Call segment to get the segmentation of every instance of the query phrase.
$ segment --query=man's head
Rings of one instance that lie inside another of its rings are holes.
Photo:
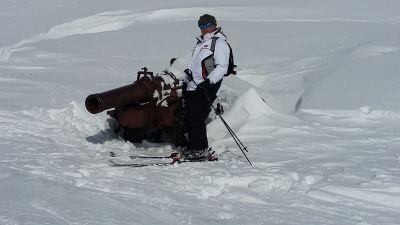
[[[214,32],[216,30],[217,24],[216,20],[214,16],[207,14],[201,15],[198,21],[198,25],[201,31],[202,35],[204,35],[208,33]]]

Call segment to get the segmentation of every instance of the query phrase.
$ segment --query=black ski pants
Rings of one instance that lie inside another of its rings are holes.
[[[206,121],[211,111],[211,105],[217,97],[216,94],[217,93],[222,81],[214,84],[207,88],[207,93],[201,90],[191,91],[187,91],[185,94],[185,120],[188,133],[188,150],[200,150],[209,148],[208,143],[206,125]]]

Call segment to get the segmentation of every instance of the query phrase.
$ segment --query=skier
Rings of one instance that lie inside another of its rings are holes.
[[[198,21],[198,26],[202,34],[197,37],[197,43],[192,55],[190,67],[184,71],[187,75],[184,81],[184,85],[183,90],[185,102],[185,121],[187,126],[188,136],[188,146],[183,152],[183,156],[188,159],[207,159],[209,146],[208,143],[206,127],[206,120],[211,110],[211,105],[217,97],[217,93],[221,85],[223,78],[227,73],[228,69],[231,51],[221,27],[217,27],[217,22],[214,16],[207,14],[203,14]]]

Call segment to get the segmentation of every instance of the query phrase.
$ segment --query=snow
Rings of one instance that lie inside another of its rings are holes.
[[[325,0],[211,1],[164,1],[48,0],[25,1],[21,0],[3,0],[0,4],[0,142],[0,225],[69,224],[147,224],[319,224],[398,225],[400,218],[400,108],[398,102],[400,91],[399,40],[400,2],[396,0],[375,1],[371,0]],[[167,167],[125,168],[110,167],[108,162],[110,150],[122,155],[167,155],[173,150],[172,146],[144,142],[135,146],[117,139],[111,133],[112,126],[104,113],[92,115],[83,107],[86,96],[128,84],[135,80],[137,71],[145,66],[156,73],[167,68],[171,57],[181,57],[170,71],[181,77],[197,35],[196,19],[203,13],[215,14],[233,48],[239,75],[225,78],[218,99],[226,110],[223,116],[249,150],[248,155],[254,166],[250,166],[219,119],[213,114],[208,129],[210,143],[221,159],[216,162],[182,164]]]

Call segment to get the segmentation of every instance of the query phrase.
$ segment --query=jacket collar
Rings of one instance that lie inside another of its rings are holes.
[[[205,34],[206,35],[201,35],[197,37],[197,40],[200,42],[204,42],[204,41],[212,39],[213,37],[217,37],[221,38],[226,39],[226,37],[222,31],[222,28],[221,27],[217,27],[217,28],[214,32]]]

